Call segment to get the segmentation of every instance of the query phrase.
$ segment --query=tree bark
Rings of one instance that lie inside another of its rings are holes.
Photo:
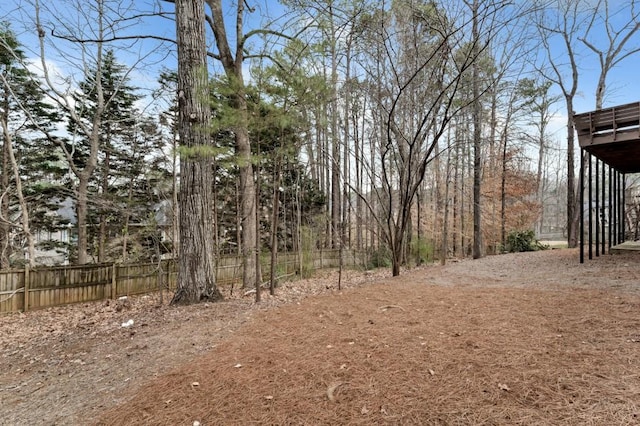
[[[255,196],[256,190],[254,180],[254,175],[253,166],[251,160],[251,152],[248,131],[245,128],[236,130],[236,150],[239,162],[241,203],[242,221],[242,242],[243,272],[243,288],[254,288],[258,274],[258,264],[256,260],[257,245],[256,244],[257,228]],[[242,101],[244,104],[244,110],[246,114],[246,102]]]
[[[13,149],[13,144],[6,121],[2,120],[2,124],[7,153],[13,173],[16,187],[16,194],[19,202],[20,210],[20,219],[22,230],[27,242],[27,264],[31,267],[35,267],[35,246],[33,236],[30,231],[30,222],[28,208],[24,195],[22,187],[22,182],[18,165]]]
[[[472,5],[473,21],[472,29],[474,48],[474,61],[472,65],[473,79],[473,122],[474,126],[473,139],[473,158],[474,156],[473,169],[473,233],[474,237],[473,248],[473,258],[477,259],[483,256],[482,251],[481,204],[481,166],[482,162],[481,151],[481,111],[479,87],[479,61],[478,46],[480,42],[478,31],[478,0],[474,0]]]
[[[572,98],[566,97],[568,115],[567,120],[567,210],[567,226],[568,248],[576,248],[578,244],[578,222],[579,214],[578,197],[576,196],[575,167],[575,157],[574,153],[575,147],[575,143],[573,121],[573,103]]]
[[[235,55],[232,53],[226,31],[221,0],[207,0],[212,16],[209,22],[215,38],[219,53],[219,57],[233,91],[231,98],[231,104],[236,113],[234,127],[236,157],[240,174],[241,220],[241,239],[243,263],[243,288],[252,288],[257,284],[261,276],[257,260],[257,243],[258,223],[256,213],[256,189],[249,134],[248,110],[243,75],[244,44],[243,25],[244,1],[237,2],[235,34],[236,40],[236,48]]]
[[[13,249],[11,240],[10,207],[10,194],[9,190],[10,174],[11,169],[8,151],[10,141],[7,134],[3,139],[2,156],[2,171],[0,187],[2,197],[0,200],[0,268],[7,269],[10,267],[10,260]],[[8,118],[8,100],[4,107],[4,112],[2,118],[3,126],[7,126],[6,121]]]
[[[182,147],[179,202],[180,238],[177,290],[171,304],[187,304],[207,300],[215,301],[223,299],[215,283],[215,264],[213,240],[214,234],[212,213],[213,161],[211,154],[206,148],[211,145],[208,129],[210,118],[210,108],[207,100],[208,89],[207,58],[204,23],[205,19],[204,1],[175,0],[176,15],[178,58],[178,94],[179,98],[178,131]]]
[[[329,11],[329,20],[331,67],[331,101],[330,105],[331,121],[331,158],[329,159],[331,167],[331,248],[336,249],[342,244],[341,237],[341,205],[340,152],[340,141],[338,127],[338,74],[337,41],[335,37],[336,32],[334,24],[333,5],[331,0],[328,5]]]

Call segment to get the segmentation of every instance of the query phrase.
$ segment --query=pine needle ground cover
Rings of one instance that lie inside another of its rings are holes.
[[[312,424],[436,424],[633,424],[640,421],[640,275],[637,254],[604,256],[580,265],[575,250],[548,251],[505,255],[412,270],[394,279],[382,274],[365,276],[352,272],[343,291],[335,289],[336,274],[292,284],[258,307],[241,298],[206,307],[140,309],[141,316],[161,315],[161,320],[148,320],[146,326],[112,334],[111,357],[88,363],[76,379],[50,377],[44,386],[67,395],[68,423],[185,425]],[[113,381],[115,391],[99,393],[90,381],[127,370],[126,388]],[[11,415],[11,410],[34,424],[49,424],[32,411],[30,419],[20,411],[21,403],[11,399],[0,410]],[[105,349],[98,337],[83,357],[99,359]],[[43,388],[27,394],[33,383],[22,386],[23,398],[42,403]],[[118,341],[126,350],[119,366],[109,362],[119,354]],[[17,389],[9,389],[3,373],[2,396],[15,395]],[[43,403],[52,410],[56,403],[50,396]]]

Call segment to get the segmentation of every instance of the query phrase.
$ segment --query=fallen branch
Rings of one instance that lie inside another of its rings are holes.
[[[386,310],[396,308],[402,310],[400,311],[404,311],[406,310],[402,307],[398,305],[386,305],[378,308],[379,310],[386,311]]]
[[[1,299],[0,298],[0,303],[6,302],[7,301],[13,297],[18,293],[20,292],[24,292],[24,287],[20,288],[19,288],[13,291],[6,291],[0,292],[0,296],[1,295],[9,294],[9,296],[5,298]]]

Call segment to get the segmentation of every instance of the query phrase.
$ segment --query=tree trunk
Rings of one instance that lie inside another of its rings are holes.
[[[473,259],[482,258],[481,207],[481,112],[479,82],[478,45],[480,41],[478,31],[478,0],[474,0],[472,7],[473,19],[473,28],[472,28],[474,48],[474,62],[472,66],[473,74],[473,122],[474,126],[473,139],[473,209]]]
[[[575,166],[575,156],[574,152],[575,146],[573,119],[573,100],[567,97],[566,99],[568,115],[567,122],[567,227],[568,247],[573,248],[577,247],[578,241],[578,222],[579,214],[578,197],[576,197]]]
[[[456,126],[455,136],[456,140],[455,145],[455,156],[453,186],[452,190],[453,192],[453,198],[452,202],[453,206],[452,219],[453,225],[451,241],[452,241],[452,252],[455,257],[459,256],[459,251],[458,236],[460,227],[458,219],[459,213],[459,189],[458,187],[460,178],[459,174],[460,166],[460,138],[458,126]]]
[[[88,208],[87,204],[88,194],[88,184],[89,178],[88,174],[83,172],[78,177],[78,181],[76,205],[76,211],[77,221],[76,225],[77,231],[77,263],[81,265],[88,263],[88,245],[87,222]]]
[[[12,138],[9,132],[8,126],[6,121],[2,119],[2,124],[5,144],[4,148],[13,172],[15,185],[16,185],[16,194],[19,202],[20,210],[20,218],[22,230],[27,242],[27,264],[31,267],[35,267],[35,246],[33,236],[30,231],[30,223],[28,207],[24,196],[18,163],[14,155]]]
[[[440,264],[445,266],[448,253],[448,242],[449,220],[449,199],[450,187],[451,155],[451,150],[447,150],[447,167],[445,187],[443,222],[442,232],[441,251],[441,255]]]
[[[331,248],[337,249],[341,243],[341,234],[340,230],[341,214],[341,193],[340,170],[341,166],[340,161],[340,140],[338,128],[339,113],[338,110],[338,56],[336,34],[334,23],[333,1],[328,1],[329,34],[331,69],[331,88],[330,115],[331,136],[329,140],[331,144],[331,149],[326,152],[332,152],[329,160],[331,172]]]
[[[240,174],[241,220],[242,227],[241,238],[243,265],[243,287],[248,289],[254,287],[261,277],[259,261],[257,263],[258,249],[257,241],[258,235],[258,223],[256,213],[256,186],[250,144],[248,110],[243,74],[244,45],[243,22],[245,2],[236,2],[235,40],[235,55],[231,50],[224,19],[224,14],[221,0],[206,0],[212,12],[211,19],[207,19],[213,32],[219,53],[218,58],[222,64],[229,82],[233,90],[231,98],[231,103],[235,113],[233,130],[235,134],[235,150]],[[202,44],[204,49],[205,41],[203,37]],[[206,18],[203,11],[202,20]]]
[[[102,203],[103,201],[102,212],[100,218],[98,242],[98,262],[101,263],[106,261],[107,223],[107,215],[105,211],[109,202],[108,197],[109,185],[108,178],[110,167],[110,149],[108,141],[105,151],[105,156],[102,168]],[[107,140],[111,139],[108,136]]]
[[[178,58],[178,90],[179,98],[178,131],[183,149],[181,156],[181,172],[179,206],[180,230],[180,253],[178,263],[177,289],[171,304],[187,304],[207,300],[217,301],[223,298],[215,283],[215,263],[213,241],[214,234],[212,200],[213,173],[212,160],[205,147],[210,145],[210,137],[207,130],[210,119],[210,108],[207,101],[208,85],[206,48],[204,22],[205,18],[204,5],[202,1],[178,0],[175,3],[176,15]]]
[[[397,241],[392,244],[391,243],[392,259],[392,276],[396,277],[400,275],[400,269],[402,256],[402,252],[403,246],[401,242]]]
[[[236,151],[240,164],[239,168],[240,174],[240,189],[242,222],[242,246],[243,268],[243,288],[247,289],[254,288],[258,274],[258,265],[256,261],[256,255],[257,247],[256,243],[257,233],[257,228],[255,196],[256,192],[254,177],[253,166],[251,160],[251,152],[248,132],[245,127],[236,129]],[[244,110],[246,114],[246,103],[242,100],[244,104]]]
[[[280,191],[281,161],[278,153],[278,155],[274,169],[273,189],[272,202],[273,206],[271,228],[271,248],[270,271],[270,293],[273,297],[275,293],[275,289],[277,285],[276,268],[277,263],[278,241],[277,237],[278,231],[278,227]]]
[[[503,250],[507,249],[506,248],[506,183],[507,161],[507,140],[508,142],[507,133],[507,126],[505,125],[504,133],[501,142],[502,151],[501,180],[501,218],[500,222],[501,226],[501,242]]]
[[[2,159],[1,194],[0,205],[0,268],[7,269],[10,267],[10,260],[12,252],[11,229],[9,209],[10,205],[9,185],[10,177],[10,169],[11,169],[8,151],[10,140],[7,133],[3,138]],[[3,126],[7,126],[4,115],[2,118]],[[8,114],[8,106],[5,106],[5,114]]]
[[[544,221],[544,188],[545,186],[543,180],[545,149],[545,139],[544,135],[545,131],[544,115],[541,115],[540,129],[541,129],[538,142],[539,146],[538,153],[538,160],[536,178],[536,188],[537,200],[540,207],[540,215],[538,221],[538,237],[542,233]]]
[[[76,207],[77,217],[77,233],[78,237],[77,246],[77,263],[82,265],[88,263],[89,259],[88,254],[88,229],[87,225],[89,186],[89,181],[97,166],[97,158],[100,145],[100,135],[102,127],[102,115],[104,111],[104,96],[101,82],[102,70],[101,66],[102,60],[101,51],[99,51],[97,62],[96,77],[97,105],[94,114],[90,133],[88,137],[90,145],[90,152],[85,166],[81,169],[74,169],[78,180]]]

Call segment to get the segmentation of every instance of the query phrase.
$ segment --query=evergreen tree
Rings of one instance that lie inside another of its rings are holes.
[[[2,143],[2,159],[0,175],[0,189],[2,196],[0,203],[0,268],[6,268],[17,262],[24,262],[25,243],[29,263],[35,263],[35,239],[41,249],[61,248],[60,239],[53,240],[47,236],[65,228],[65,220],[56,213],[60,201],[64,196],[61,192],[61,179],[65,171],[62,164],[60,151],[46,138],[44,133],[52,130],[59,118],[56,110],[49,104],[44,102],[44,93],[36,76],[25,67],[25,56],[20,44],[8,24],[2,23],[0,28],[0,114],[3,132]]]
[[[134,105],[141,97],[130,83],[124,66],[118,63],[112,50],[107,50],[101,65],[101,85],[105,106],[101,113],[100,146],[97,169],[90,182],[90,190],[93,195],[88,217],[88,239],[94,258],[99,262],[117,260],[126,261],[150,257],[152,253],[141,242],[137,234],[147,233],[147,222],[154,219],[149,214],[154,208],[155,200],[151,184],[158,184],[159,173],[151,179],[149,172],[163,170],[152,167],[151,161],[158,165],[157,154],[161,153],[163,141],[156,122],[142,116]],[[98,103],[95,78],[96,70],[89,70],[77,96],[77,111],[79,116],[88,121],[95,116]],[[81,140],[74,160],[79,168],[85,160],[83,153],[88,150],[88,142]],[[70,131],[74,131],[75,124],[71,123]]]

